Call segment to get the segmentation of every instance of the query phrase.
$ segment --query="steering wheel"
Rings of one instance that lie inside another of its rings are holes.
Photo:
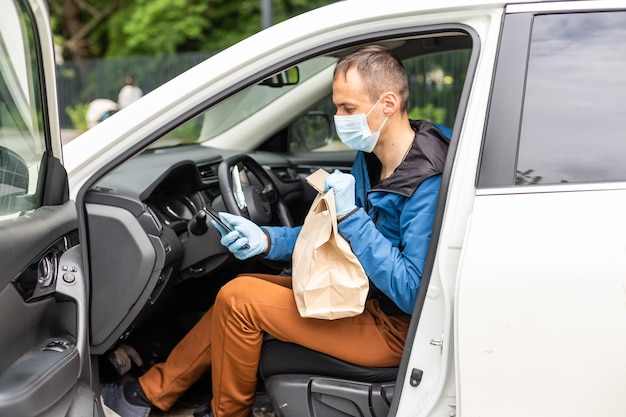
[[[230,157],[221,162],[218,168],[219,187],[224,204],[228,212],[246,217],[259,225],[269,225],[276,214],[282,226],[293,226],[293,221],[276,185],[263,167],[251,157],[245,154],[239,154]],[[242,181],[242,174],[240,167],[248,170],[257,178],[263,188],[262,191],[248,181]]]

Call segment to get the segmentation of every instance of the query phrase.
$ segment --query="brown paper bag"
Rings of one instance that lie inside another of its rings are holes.
[[[312,205],[296,242],[292,258],[292,287],[299,312],[302,317],[325,319],[335,319],[354,316],[363,312],[369,288],[369,281],[360,263],[352,251],[348,242],[338,233],[334,194],[332,190],[325,194],[318,194]],[[323,177],[321,186],[314,186],[318,191],[323,188]],[[325,177],[318,172],[312,176]]]

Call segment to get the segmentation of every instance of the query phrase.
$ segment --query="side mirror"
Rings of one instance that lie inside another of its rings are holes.
[[[29,173],[27,165],[23,159],[15,152],[5,147],[0,146],[0,214],[11,212],[15,205],[14,197],[22,196],[28,194],[29,180]]]
[[[334,126],[332,116],[326,113],[318,111],[312,111],[301,117],[291,125],[290,151],[305,150],[312,150],[320,148],[331,143],[334,137]]]
[[[292,67],[285,70],[263,80],[263,81],[259,84],[277,88],[279,87],[295,85],[299,83],[299,71],[298,67]]]

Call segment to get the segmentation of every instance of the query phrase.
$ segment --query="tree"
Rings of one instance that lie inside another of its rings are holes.
[[[261,29],[261,0],[242,0],[235,2],[231,0],[48,0],[52,19],[52,26],[59,43],[63,45],[66,57],[72,60],[102,57],[120,57],[136,55],[157,55],[191,51],[219,50],[229,46]],[[311,9],[330,3],[336,0],[273,0],[274,23]]]
[[[64,126],[71,125],[70,114],[76,119],[82,120],[86,103],[97,98],[107,98],[115,100],[120,87],[120,81],[126,75],[133,75],[146,93],[187,68],[198,59],[205,59],[213,53],[229,46],[261,29],[261,5],[263,0],[187,0],[48,0],[52,28],[55,35],[55,43],[63,47],[63,55],[66,61],[57,72],[60,106],[64,110],[61,115]],[[330,3],[336,0],[273,0],[273,22],[278,22],[302,12]],[[194,52],[185,55],[185,59],[180,60],[182,52]]]
[[[91,58],[93,55],[89,44],[95,30],[106,21],[109,16],[119,9],[120,0],[91,0],[89,4],[84,0],[48,0],[53,30],[57,36],[57,41],[64,49],[69,59],[76,60]]]

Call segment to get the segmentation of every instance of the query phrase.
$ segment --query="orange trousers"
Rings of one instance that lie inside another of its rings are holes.
[[[292,342],[362,366],[382,367],[397,366],[400,361],[409,323],[409,317],[389,317],[379,310],[377,302],[372,300],[368,301],[364,312],[356,317],[333,320],[303,318],[299,315],[291,288],[291,277],[259,274],[239,276],[222,287],[218,293],[215,303],[172,351],[165,362],[155,365],[138,380],[147,397],[156,407],[166,410],[211,367],[213,395],[211,406],[215,417],[245,417],[249,415],[257,385],[257,370],[264,333],[270,334],[280,340]]]

